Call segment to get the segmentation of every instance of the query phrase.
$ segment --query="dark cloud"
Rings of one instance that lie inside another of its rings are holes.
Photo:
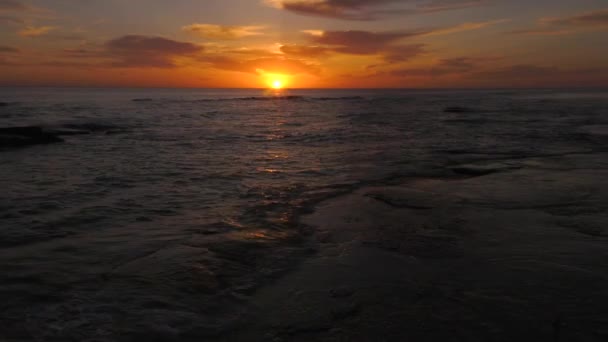
[[[536,35],[541,36],[545,36],[564,35],[574,33],[572,30],[558,29],[556,28],[547,27],[543,28],[523,29],[506,32],[510,34],[527,35],[534,36]]]
[[[442,27],[409,31],[378,32],[362,31],[316,31],[312,30],[303,32],[308,33],[308,39],[315,47],[302,47],[286,48],[285,53],[289,53],[305,55],[311,55],[311,53],[325,53],[329,52],[358,55],[383,55],[385,60],[391,62],[405,61],[413,57],[424,53],[424,44],[418,44],[402,45],[402,41],[413,38],[436,35],[443,35],[481,29],[488,26],[504,22],[504,20],[496,20],[492,21],[467,23],[449,27]]]
[[[402,14],[415,14],[437,12],[465,8],[484,4],[487,0],[266,0],[266,2],[276,7],[299,14],[349,20],[375,20],[389,15]]]
[[[516,30],[509,32],[513,34],[534,35],[562,35],[575,33],[586,30],[608,30],[608,9],[601,9],[594,11],[565,17],[551,18],[546,18],[540,19],[537,27],[529,29]]]
[[[240,49],[235,49],[221,50],[222,54],[229,55],[244,56],[248,56],[257,58],[266,57],[277,57],[282,55],[278,52],[268,51],[270,50],[258,49],[242,48]]]
[[[541,78],[553,76],[564,72],[556,67],[522,64],[520,65],[514,65],[475,73],[474,78],[503,79],[511,79],[534,78]]]
[[[402,39],[416,35],[419,33],[378,33],[362,31],[334,31],[319,33],[309,36],[309,40],[316,45],[283,45],[280,49],[285,55],[310,59],[322,58],[328,55],[333,54],[372,55],[379,55],[385,62],[392,63],[397,63],[404,62],[425,53],[425,44],[420,44],[400,45],[395,43]],[[371,69],[383,65],[379,64],[368,67]]]
[[[468,79],[485,84],[497,84],[520,87],[534,87],[551,85],[556,86],[580,86],[585,85],[604,86],[608,86],[608,69],[594,68],[588,68],[566,69],[554,66],[548,66],[528,64],[522,64],[508,66],[471,73]]]
[[[214,56],[206,56],[201,59],[204,62],[208,63],[214,68],[222,70],[256,74],[269,73],[285,74],[289,75],[304,74],[318,75],[320,71],[318,67],[300,60],[296,59],[281,57],[266,57],[242,60],[235,58],[219,55]]]
[[[25,24],[25,20],[24,20],[20,18],[10,16],[6,16],[0,15],[0,24],[14,24],[21,25]]]
[[[406,32],[380,32],[358,31],[330,31],[324,32],[308,31],[308,40],[315,45],[309,46],[285,46],[281,48],[283,53],[309,58],[322,57],[327,54],[332,53],[358,55],[376,55],[381,57],[385,62],[392,63],[397,63],[406,61],[425,53],[425,44],[414,44],[404,45],[400,42],[409,38],[420,36],[427,34],[432,31],[426,30]],[[369,66],[370,69],[381,66],[381,64]]]
[[[109,41],[104,45],[108,54],[119,60],[112,65],[122,67],[147,67],[170,68],[176,66],[174,59],[181,56],[192,57],[204,51],[203,47],[195,44],[176,41],[160,37],[155,37],[135,35],[128,35]]]
[[[18,53],[19,51],[18,49],[8,46],[4,46],[0,45],[0,53]]]
[[[302,57],[307,58],[315,58],[324,56],[332,50],[330,48],[319,46],[291,45],[284,45],[280,47],[280,51],[287,55]]]
[[[67,48],[62,51],[61,55],[64,57],[80,59],[85,58],[98,58],[104,55],[104,51],[94,50],[83,48]]]
[[[53,12],[44,8],[31,6],[23,2],[15,0],[0,0],[0,25],[24,26],[32,21],[40,19],[48,19],[54,17]]]
[[[463,57],[458,58],[454,58],[442,59],[435,65],[431,67],[405,69],[392,71],[391,74],[395,76],[406,77],[439,77],[449,75],[472,72],[477,66],[478,59]]]
[[[581,14],[568,17],[556,18],[543,19],[542,22],[549,25],[564,27],[595,27],[608,28],[608,9],[603,9]]]
[[[592,85],[597,86],[606,86],[608,78],[608,69],[596,68],[573,68],[569,69],[548,65],[524,64],[517,64],[496,66],[493,62],[504,61],[504,58],[496,57],[461,57],[457,58],[447,58],[439,60],[435,65],[428,67],[401,69],[376,73],[372,76],[389,75],[405,79],[413,78],[422,82],[426,81],[436,84],[449,84],[450,80],[457,80],[457,84],[475,87],[531,87]]]
[[[68,59],[68,61],[54,62],[55,66],[68,65],[92,67],[115,66],[113,67],[168,68],[177,67],[176,59],[181,58],[186,59],[190,65],[198,65],[203,68],[209,67],[220,70],[231,71],[253,74],[275,73],[292,75],[299,74],[320,74],[319,66],[298,59],[285,56],[277,52],[258,49],[235,49],[217,48],[210,50],[202,46],[185,42],[181,42],[159,37],[128,35],[106,42],[102,47],[90,46],[82,46],[62,50],[58,57]]]
[[[210,24],[194,24],[182,27],[183,31],[195,34],[208,39],[225,40],[233,40],[251,36],[261,35],[264,28],[263,26],[256,26],[252,25],[246,26],[230,26]]]
[[[357,31],[328,31],[318,35],[310,35],[309,40],[316,44],[330,46],[332,51],[340,53],[360,55],[366,55],[377,54],[386,51],[388,47],[404,39],[420,35],[424,32],[379,32]]]
[[[19,1],[13,0],[0,0],[0,11],[25,11],[30,9],[30,7],[26,5]]]
[[[403,62],[410,60],[416,57],[425,53],[425,44],[413,44],[415,45],[410,45],[394,46],[390,47],[384,54],[384,59],[388,62],[392,63]]]

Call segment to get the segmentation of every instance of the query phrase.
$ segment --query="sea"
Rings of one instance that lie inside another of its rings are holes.
[[[302,260],[315,253],[314,228],[301,224],[299,217],[314,210],[317,203],[370,184],[394,184],[413,177],[458,177],[454,165],[608,151],[608,89],[397,90],[321,90],[197,89],[0,88],[0,127],[37,126],[63,133],[63,143],[0,150],[0,341],[87,341],[203,339],[221,336],[247,318],[249,298],[256,290],[297,266]]]

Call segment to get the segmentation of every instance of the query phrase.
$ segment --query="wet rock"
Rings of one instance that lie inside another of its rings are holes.
[[[342,320],[346,319],[355,315],[359,312],[360,306],[356,303],[347,303],[343,304],[340,304],[336,306],[332,309],[332,318],[335,320]]]
[[[330,293],[331,297],[336,298],[346,298],[350,297],[354,294],[354,290],[350,288],[344,287],[334,289],[330,290]]]
[[[65,128],[82,131],[95,132],[106,132],[112,130],[118,129],[120,127],[114,126],[116,125],[97,123],[73,123],[71,124],[67,124],[63,126]]]
[[[386,188],[382,189],[379,189],[368,191],[365,196],[395,208],[405,208],[417,210],[428,210],[436,207],[441,199],[435,194],[426,192],[407,189],[391,189]]]
[[[105,135],[114,135],[127,133],[127,131],[125,130],[109,130],[105,132]]]
[[[464,164],[455,166],[450,168],[453,172],[459,174],[469,176],[483,176],[496,173],[503,172],[511,171],[521,169],[521,165],[514,164],[510,163],[484,163],[482,164]]]
[[[473,110],[469,108],[456,106],[449,106],[451,107],[446,107],[444,110],[445,113],[465,113],[472,112]]]
[[[45,130],[46,132],[60,136],[66,136],[83,135],[87,135],[91,133],[90,131],[84,130],[72,129],[66,128],[68,129],[51,129]]]
[[[48,144],[61,142],[65,141],[56,134],[43,130],[41,127],[31,126],[24,127],[16,127],[0,128],[0,148],[10,148],[23,147],[42,144]]]
[[[464,167],[455,167],[451,169],[454,172],[458,174],[469,176],[482,176],[491,174],[499,172],[501,170],[491,168],[481,167],[466,167],[462,166]]]

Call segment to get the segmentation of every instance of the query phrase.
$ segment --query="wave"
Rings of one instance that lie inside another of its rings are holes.
[[[365,98],[361,96],[345,96],[343,97],[323,97],[315,98],[313,99],[324,101],[343,100],[364,100]]]
[[[130,100],[134,102],[153,102],[176,103],[185,103],[208,102],[246,101],[340,101],[359,100],[363,100],[366,98],[359,96],[326,97],[312,97],[296,95],[285,95],[283,96],[256,96],[246,97],[224,98],[209,98],[192,100],[170,99],[137,98]]]
[[[451,106],[444,108],[444,112],[447,113],[468,113],[475,112],[475,110],[471,108],[466,107],[454,106]]]
[[[286,100],[302,100],[307,99],[303,96],[294,96],[288,95],[290,96],[272,96],[254,97],[250,97],[238,98],[230,99],[228,100],[247,101],[265,101]]]

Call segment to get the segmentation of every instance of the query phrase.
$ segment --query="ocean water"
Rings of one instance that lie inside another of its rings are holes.
[[[0,339],[105,341],[171,337],[215,337],[232,328],[247,313],[247,297],[261,286],[294,267],[316,248],[309,238],[314,229],[298,223],[298,216],[313,209],[315,203],[367,184],[394,182],[411,177],[453,177],[453,166],[474,162],[515,160],[533,157],[606,151],[608,139],[608,91],[600,90],[293,90],[274,92],[259,90],[219,90],[0,88],[0,127],[35,125],[58,130],[86,130],[89,134],[64,136],[64,143],[0,151]]]

